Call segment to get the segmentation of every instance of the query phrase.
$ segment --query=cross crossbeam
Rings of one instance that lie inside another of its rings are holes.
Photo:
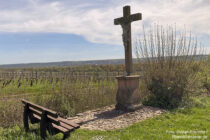
[[[115,25],[125,24],[126,23],[130,23],[134,21],[141,20],[142,19],[142,15],[139,13],[135,14],[134,14],[127,17],[123,17],[115,19],[114,22]]]

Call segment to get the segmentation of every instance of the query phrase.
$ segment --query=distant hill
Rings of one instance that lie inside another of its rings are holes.
[[[107,60],[97,60],[81,61],[69,61],[55,62],[39,63],[30,63],[14,64],[8,64],[0,65],[0,68],[26,68],[33,67],[37,68],[40,67],[65,67],[72,66],[89,65],[94,65],[111,64],[124,64],[125,60],[123,59],[109,59]],[[201,58],[201,56],[196,56],[196,60],[200,60]],[[208,55],[204,55],[203,57],[202,55],[202,58],[207,59],[208,57]],[[137,59],[133,59],[134,64],[136,61],[137,63]],[[153,59],[155,59],[154,57]]]
[[[124,64],[125,59],[112,59],[108,60],[97,60],[81,61],[69,61],[55,62],[39,63],[30,63],[14,64],[8,64],[0,65],[0,68],[21,68],[38,67],[63,67],[72,66],[89,65],[93,65],[110,64]],[[136,61],[135,59],[134,61]]]

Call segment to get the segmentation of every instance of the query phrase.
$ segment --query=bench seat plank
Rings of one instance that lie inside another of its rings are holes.
[[[65,133],[69,132],[69,130],[61,126],[55,125],[57,124],[52,123],[52,126],[57,129],[63,133]]]
[[[41,121],[41,117],[35,114],[33,114],[33,117]]]
[[[58,119],[53,117],[49,115],[47,115],[47,118],[51,120],[49,121],[51,121],[56,124],[59,125],[60,123]]]
[[[60,125],[65,128],[71,130],[69,131],[74,130],[74,127],[71,126],[64,123],[60,122]]]
[[[33,113],[39,116],[41,116],[42,112],[38,110],[34,109],[34,108],[29,106],[29,110]]]
[[[70,121],[66,119],[64,119],[60,117],[58,117],[58,120],[69,125],[73,126],[74,128],[78,128],[81,127],[77,124]]]

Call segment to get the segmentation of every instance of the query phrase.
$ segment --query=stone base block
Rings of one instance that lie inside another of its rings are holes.
[[[139,107],[141,99],[139,88],[139,76],[137,75],[134,75],[130,76],[120,76],[116,77],[118,81],[118,87],[116,99],[117,103],[115,107],[117,109],[115,110],[129,111],[133,111],[137,108]]]

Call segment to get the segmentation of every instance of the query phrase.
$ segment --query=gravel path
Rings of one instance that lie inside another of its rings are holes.
[[[79,123],[81,124],[81,128],[83,128],[91,130],[110,130],[127,127],[128,126],[134,123],[139,122],[146,119],[151,118],[155,116],[159,115],[167,111],[161,109],[152,107],[144,106],[142,105],[139,109],[134,112],[126,112],[120,111],[113,109],[115,108],[113,104],[112,106],[108,106],[94,110],[92,110],[82,113],[77,114],[76,117],[72,117],[67,119],[74,121],[73,122]]]

